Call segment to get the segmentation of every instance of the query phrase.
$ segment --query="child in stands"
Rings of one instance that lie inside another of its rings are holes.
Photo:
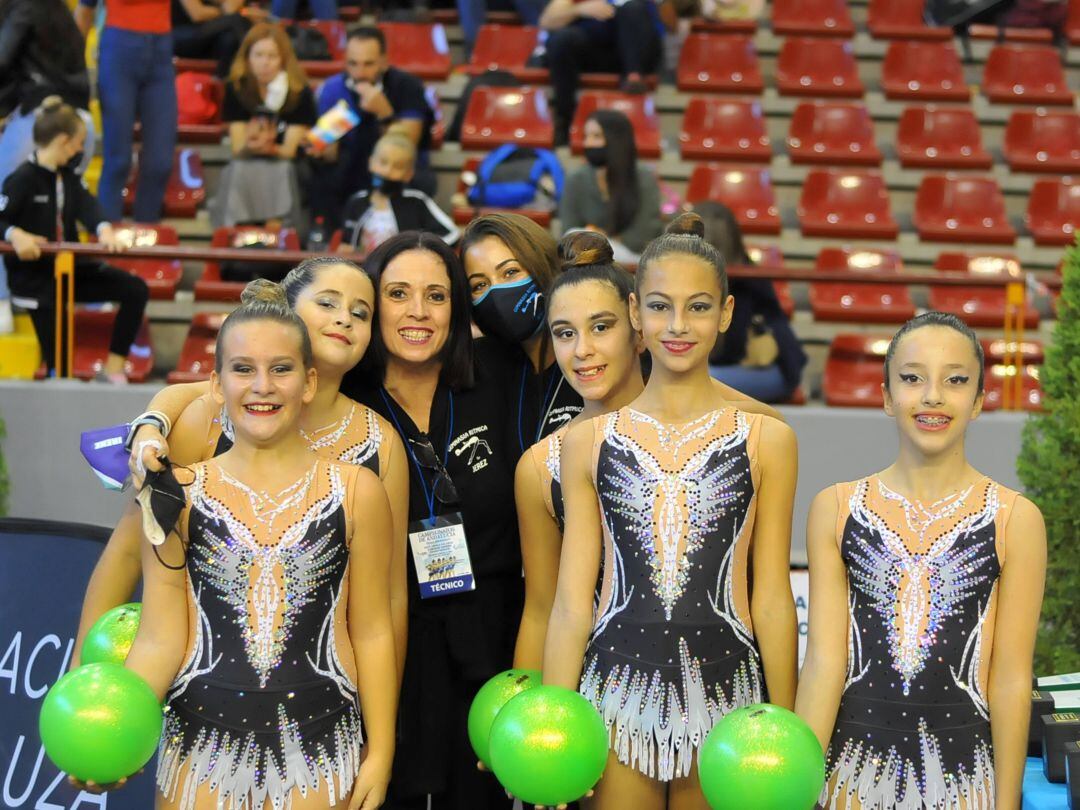
[[[372,180],[370,188],[359,191],[349,199],[343,215],[344,225],[342,247],[366,255],[392,236],[407,230],[416,230],[434,233],[449,244],[454,244],[459,236],[459,231],[450,218],[422,191],[407,187],[415,172],[416,147],[405,134],[391,130],[379,139],[368,163]]]
[[[51,241],[79,242],[78,224],[97,235],[99,242],[114,252],[121,249],[110,224],[104,221],[96,199],[84,186],[74,170],[84,146],[86,127],[76,110],[56,96],[44,100],[33,125],[34,153],[4,181],[0,195],[0,236],[13,244],[17,255],[6,260],[13,296],[33,301],[31,315],[47,368],[54,369],[55,303],[53,260],[42,256],[41,245]],[[103,381],[125,383],[124,363],[140,326],[148,297],[147,283],[137,277],[92,258],[75,262],[74,300],[82,302],[114,301],[119,304],[107,358],[98,378]]]

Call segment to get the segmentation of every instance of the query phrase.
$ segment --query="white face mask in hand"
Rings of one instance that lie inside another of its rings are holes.
[[[277,74],[268,84],[264,103],[265,107],[275,112],[280,111],[284,104],[288,95],[289,88],[288,83],[288,75],[283,71]]]

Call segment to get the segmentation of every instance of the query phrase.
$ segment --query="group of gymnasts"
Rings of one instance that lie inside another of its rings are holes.
[[[220,330],[211,381],[164,389],[133,423],[132,462],[142,491],[125,511],[89,583],[79,638],[104,611],[129,600],[142,576],[143,619],[126,665],[147,680],[167,706],[157,771],[158,808],[291,810],[487,810],[511,803],[492,775],[478,768],[465,733],[469,704],[486,679],[512,666],[542,669],[544,682],[579,690],[609,726],[609,765],[584,807],[602,810],[705,810],[696,754],[713,724],[735,708],[766,701],[795,710],[816,733],[828,760],[821,805],[830,808],[1019,808],[1034,645],[1046,560],[1042,516],[1031,502],[974,470],[965,456],[965,431],[982,407],[984,359],[978,338],[960,319],[932,311],[903,325],[890,343],[883,370],[884,407],[899,432],[899,455],[887,469],[820,492],[809,513],[810,619],[806,661],[798,677],[796,614],[790,584],[790,535],[798,464],[795,434],[776,411],[710,379],[708,357],[734,312],[723,260],[694,214],[682,215],[644,251],[635,275],[616,264],[605,237],[585,231],[556,240],[525,217],[481,216],[467,228],[457,253],[434,236],[408,231],[388,240],[360,266],[336,256],[306,260],[279,284],[253,281]],[[442,596],[428,587],[434,537],[446,539],[468,573]],[[178,518],[162,521],[170,479],[184,491]]]

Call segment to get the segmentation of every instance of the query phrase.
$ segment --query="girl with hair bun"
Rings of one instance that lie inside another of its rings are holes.
[[[515,479],[515,497],[525,576],[525,604],[515,648],[514,667],[538,670],[542,664],[544,640],[556,585],[564,519],[559,466],[563,438],[572,426],[632,402],[644,388],[640,359],[641,337],[630,323],[629,298],[633,290],[633,275],[614,263],[610,242],[600,234],[583,231],[566,236],[558,245],[563,271],[547,291],[547,325],[559,370],[585,403],[581,414],[534,445],[518,461]]]
[[[711,728],[726,712],[766,700],[790,708],[795,701],[797,620],[789,580],[790,531],[797,464],[795,433],[778,419],[736,408],[709,375],[708,357],[717,337],[730,323],[732,306],[722,256],[704,239],[701,219],[691,214],[681,216],[643,251],[629,313],[652,357],[651,376],[633,403],[571,427],[562,443],[561,484],[566,517],[557,588],[544,651],[544,682],[578,689],[601,713],[611,733],[609,762],[590,805],[601,810],[630,807],[646,810],[707,808],[698,777],[696,753]]]
[[[256,307],[286,309],[302,326],[317,377],[314,396],[304,407],[298,423],[300,434],[320,457],[368,468],[382,481],[389,498],[394,527],[390,586],[398,671],[403,667],[407,626],[406,561],[406,533],[408,518],[408,462],[401,440],[391,424],[372,409],[349,398],[340,389],[343,376],[358,364],[370,345],[375,302],[372,280],[359,266],[338,257],[317,257],[302,262],[279,284],[259,279],[248,284],[243,293],[243,305],[225,323],[236,323],[241,311],[250,313]],[[138,479],[143,469],[160,470],[163,456],[175,464],[191,464],[218,456],[230,448],[235,435],[228,413],[213,397],[210,382],[170,386],[156,394],[144,416],[136,419],[132,441],[133,471]],[[129,601],[138,581],[140,524],[139,508],[132,501],[119,522],[88,583],[73,660],[77,666],[82,638],[98,617],[111,608]],[[158,430],[155,418],[163,416],[173,427],[167,438]]]
[[[811,587],[808,645],[795,707],[826,749],[827,779],[819,804],[827,808],[921,808],[926,807],[1019,809],[1028,736],[1032,662],[1046,567],[1046,538],[1042,515],[1032,502],[973,469],[965,453],[966,430],[983,406],[984,351],[975,333],[955,315],[929,311],[909,321],[896,332],[885,355],[883,388],[885,412],[896,420],[900,452],[890,467],[859,481],[835,484],[817,495],[809,511],[807,537]]]
[[[300,428],[302,412],[317,396],[317,377],[306,323],[286,305],[285,291],[266,281],[247,288],[242,305],[227,317],[218,335],[210,395],[232,424],[229,449],[184,471],[183,502],[175,525],[159,525],[142,546],[144,589],[140,625],[126,665],[149,683],[166,707],[157,772],[157,808],[200,810],[227,807],[288,807],[294,810],[375,810],[384,800],[393,758],[397,687],[389,589],[393,523],[385,490],[372,470],[315,455]],[[160,520],[159,498],[172,494],[166,470],[139,494],[141,502],[154,501],[152,524]]]

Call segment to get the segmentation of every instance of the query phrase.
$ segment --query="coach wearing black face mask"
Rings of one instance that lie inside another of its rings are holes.
[[[584,129],[584,152],[588,164],[569,174],[559,208],[559,215],[564,231],[586,228],[602,231],[612,243],[616,261],[634,264],[644,247],[661,233],[659,190],[656,175],[651,169],[638,165],[632,125],[624,114],[612,110],[597,110],[587,119]]]
[[[410,139],[402,133],[390,132],[379,139],[369,160],[370,186],[354,194],[346,204],[344,215],[342,247],[366,255],[392,236],[404,231],[415,230],[433,233],[449,244],[455,244],[460,234],[450,217],[444,212],[423,192],[407,187],[415,168],[416,150]]]

